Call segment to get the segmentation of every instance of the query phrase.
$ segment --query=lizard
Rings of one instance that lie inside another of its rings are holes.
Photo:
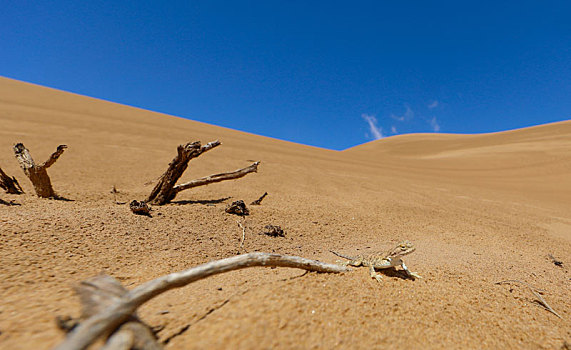
[[[382,276],[376,273],[375,269],[382,269],[393,268],[401,266],[409,278],[423,278],[416,273],[410,271],[402,259],[403,256],[413,253],[416,249],[414,245],[409,241],[403,241],[391,250],[385,253],[372,253],[364,255],[350,256],[343,255],[334,251],[330,250],[330,252],[340,257],[349,260],[342,263],[344,265],[348,265],[358,267],[360,266],[369,267],[370,276],[380,282],[382,281]]]

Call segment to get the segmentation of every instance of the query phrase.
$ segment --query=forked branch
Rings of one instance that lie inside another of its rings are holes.
[[[39,165],[36,165],[29,151],[22,143],[19,143],[14,146],[15,155],[21,167],[28,178],[29,178],[33,185],[36,193],[38,197],[47,198],[58,198],[52,187],[50,178],[47,173],[47,168],[54,164],[68,146],[64,145],[59,145],[56,150],[47,161]]]
[[[188,189],[199,186],[207,185],[211,183],[240,178],[252,172],[256,172],[259,162],[254,163],[248,167],[231,172],[212,175],[202,178],[180,185],[176,185],[177,182],[187,168],[190,160],[199,156],[203,153],[211,149],[220,145],[220,141],[217,140],[202,146],[199,141],[178,146],[177,151],[177,155],[169,164],[168,168],[161,177],[149,196],[147,197],[146,202],[158,205],[163,205],[173,200],[179,192]]]
[[[338,273],[350,271],[348,267],[325,263],[300,257],[257,252],[245,254],[211,262],[180,272],[170,274],[150,281],[126,293],[122,294],[121,288],[117,288],[118,292],[121,297],[117,297],[107,306],[103,310],[88,318],[77,326],[61,344],[55,348],[58,350],[85,349],[99,337],[110,333],[135,316],[135,312],[141,305],[155,297],[169,290],[182,287],[201,279],[218,274],[231,271],[255,266],[300,268],[310,271],[333,273]],[[108,276],[100,278],[112,278]],[[95,300],[92,295],[91,300]]]

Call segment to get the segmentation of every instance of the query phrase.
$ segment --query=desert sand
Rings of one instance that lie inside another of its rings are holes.
[[[236,216],[223,212],[227,204],[240,198],[249,203],[267,191],[270,195],[246,217],[245,250],[295,255],[333,263],[338,260],[329,250],[350,254],[386,250],[405,238],[415,243],[418,250],[404,259],[411,270],[425,277],[414,281],[397,274],[385,274],[381,283],[369,277],[366,267],[341,274],[319,274],[284,268],[252,268],[218,275],[163,294],[141,307],[139,314],[148,325],[165,327],[157,334],[167,349],[370,348],[561,348],[571,337],[571,121],[484,135],[417,134],[385,138],[339,152],[291,143],[152,112],[7,79],[0,78],[0,168],[17,177],[26,195],[0,194],[0,199],[16,201],[20,206],[0,206],[0,349],[50,349],[64,338],[53,320],[58,315],[79,316],[80,304],[72,289],[78,282],[103,272],[118,278],[127,289],[166,274],[237,254],[242,233]],[[118,201],[144,200],[173,157],[179,144],[199,140],[205,143],[218,139],[223,145],[191,161],[182,181],[245,167],[253,161],[262,161],[258,172],[240,179],[182,191],[172,204],[153,207],[152,218],[132,214],[127,205],[117,205],[110,190],[115,185]],[[37,198],[12,153],[13,144],[23,142],[37,162],[43,162],[61,143],[70,146],[49,171],[55,191],[72,202]],[[518,279],[545,291],[543,298],[561,315],[561,319],[537,305],[534,296],[521,285],[495,285],[495,281]],[[287,237],[270,237],[259,233],[266,224],[281,225]],[[556,267],[548,253],[564,262]]]

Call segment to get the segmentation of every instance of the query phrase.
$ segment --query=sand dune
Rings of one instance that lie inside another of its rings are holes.
[[[330,249],[349,254],[385,249],[405,238],[416,243],[417,251],[405,259],[410,268],[425,278],[415,281],[388,274],[381,284],[370,278],[365,268],[341,275],[303,274],[298,270],[253,268],[217,276],[168,293],[145,305],[139,314],[148,324],[165,326],[159,334],[161,340],[172,338],[165,348],[509,348],[559,348],[571,339],[571,207],[571,121],[499,133],[480,135],[421,134],[390,137],[338,152],[285,142],[6,79],[0,77],[0,168],[19,179],[27,194],[21,196],[0,194],[1,199],[17,201],[21,206],[0,206],[0,347],[8,349],[50,348],[63,338],[53,323],[55,315],[79,315],[79,304],[72,291],[73,284],[104,271],[116,277],[129,288],[165,274],[237,253],[241,234],[236,217],[223,212],[231,200],[252,201],[266,191],[270,194],[246,220],[246,250],[298,255],[334,263]],[[261,160],[260,171],[244,178],[182,192],[174,204],[154,208],[152,218],[134,216],[125,205],[116,205],[110,190],[115,185],[120,202],[144,198],[174,155],[178,144],[198,140],[205,142],[220,139],[223,145],[193,161],[181,181],[247,166],[251,160]],[[49,171],[55,190],[71,202],[37,199],[14,158],[10,147],[22,141],[40,163],[61,143],[69,148]],[[534,296],[522,287],[494,285],[494,281],[519,279],[547,291],[543,296],[564,319],[560,319],[534,304]],[[288,234],[283,239],[258,234],[265,224],[281,225]],[[547,254],[563,260],[563,267],[555,266]]]

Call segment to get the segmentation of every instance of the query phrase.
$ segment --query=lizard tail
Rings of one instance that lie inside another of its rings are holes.
[[[332,253],[335,254],[335,255],[348,260],[353,260],[353,258],[349,256],[343,255],[332,250],[328,250]]]

